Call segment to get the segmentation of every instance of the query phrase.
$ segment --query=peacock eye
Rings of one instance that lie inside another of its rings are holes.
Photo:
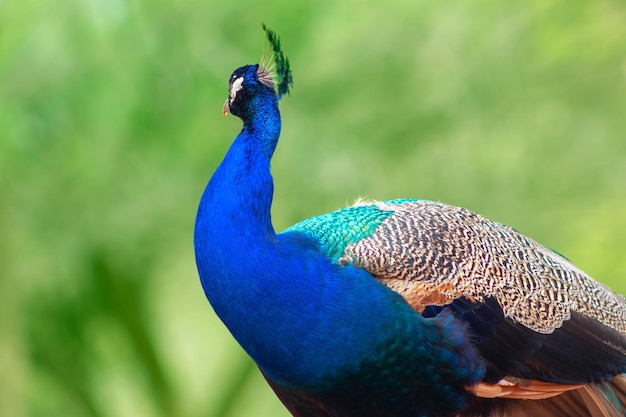
[[[242,85],[244,79],[243,77],[239,77],[233,80],[230,87],[230,93],[229,91],[230,99],[233,100],[236,96],[237,92],[243,88]]]

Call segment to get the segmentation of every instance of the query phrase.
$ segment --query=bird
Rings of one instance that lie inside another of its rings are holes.
[[[271,49],[268,61],[243,66],[232,72],[223,113],[239,117],[244,125],[207,184],[199,203],[194,232],[196,264],[203,290],[214,311],[254,362],[284,406],[294,417],[584,417],[626,416],[626,299],[589,276],[564,257],[511,228],[462,208],[428,200],[358,201],[350,206],[304,220],[277,234],[270,216],[274,182],[269,166],[281,132],[280,100],[293,87],[293,75],[277,34],[263,25]]]

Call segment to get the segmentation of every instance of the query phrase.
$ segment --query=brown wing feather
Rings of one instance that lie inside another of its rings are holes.
[[[417,201],[399,204],[377,203],[381,210],[393,211],[393,215],[384,220],[371,236],[346,247],[339,262],[364,268],[391,288],[405,297],[418,311],[429,305],[444,305],[455,299],[463,297],[471,301],[480,302],[489,297],[494,297],[502,307],[505,316],[537,332],[547,334],[551,333],[569,319],[572,311],[576,311],[626,335],[626,300],[591,278],[564,258],[510,228],[483,218],[467,210],[435,202]]]
[[[587,384],[575,389],[570,389],[558,395],[543,399],[538,399],[530,401],[521,399],[477,399],[471,407],[458,415],[457,417],[622,417],[626,415],[624,408],[626,404],[626,379],[624,375],[616,376],[612,381],[602,384]]]
[[[514,378],[505,378],[494,384],[483,382],[467,388],[478,397],[485,398],[531,399],[536,400],[550,398],[571,390],[575,390],[583,387],[583,384],[575,384],[577,385],[552,383],[533,380]]]

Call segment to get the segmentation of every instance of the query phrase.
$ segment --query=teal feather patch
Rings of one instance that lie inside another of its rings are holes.
[[[262,26],[266,34],[272,49],[273,63],[265,68],[266,71],[274,76],[279,100],[285,93],[289,94],[289,89],[293,86],[293,76],[290,67],[289,61],[287,57],[285,57],[280,45],[280,39],[278,35],[263,24]]]
[[[426,200],[406,199],[395,199],[391,200],[383,201],[382,203],[386,205],[401,205],[407,203],[411,203],[419,201],[424,201]]]
[[[284,232],[300,232],[312,237],[319,241],[324,253],[335,262],[344,255],[345,248],[356,243],[365,238],[370,237],[382,222],[393,214],[393,211],[379,208],[379,203],[359,203],[353,206],[341,209],[330,213],[307,219],[288,228]],[[387,205],[398,205],[408,202],[412,202],[416,200],[392,200],[381,203]]]

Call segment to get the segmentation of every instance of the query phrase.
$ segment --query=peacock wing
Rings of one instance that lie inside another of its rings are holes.
[[[321,250],[335,262],[365,269],[377,279],[403,296],[410,305],[425,316],[433,316],[445,309],[450,309],[466,323],[487,366],[484,390],[508,384],[522,386],[536,380],[572,385],[594,381],[607,380],[626,370],[626,300],[591,278],[566,259],[504,225],[490,221],[465,209],[429,201],[395,200],[386,202],[362,203],[331,213],[306,220],[290,228],[287,232],[303,233],[315,239]],[[477,395],[488,396],[489,392],[481,391]]]

